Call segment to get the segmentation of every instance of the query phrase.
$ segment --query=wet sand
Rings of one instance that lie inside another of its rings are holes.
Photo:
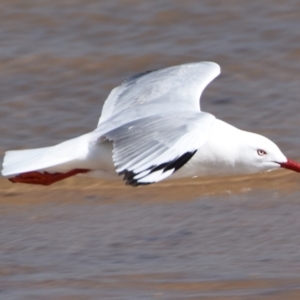
[[[199,178],[168,182],[146,187],[131,188],[118,181],[107,181],[76,177],[48,187],[13,184],[0,177],[0,298],[5,300],[134,299],[223,299],[300,299],[300,187],[299,174],[286,171],[276,171],[271,173],[231,178]],[[197,0],[152,2],[138,1],[43,1],[6,1],[1,2],[0,35],[0,153],[2,157],[6,150],[48,146],[93,130],[97,123],[103,103],[110,90],[129,76],[144,71],[192,61],[210,60],[221,64],[222,74],[203,92],[201,108],[240,128],[265,135],[275,141],[288,157],[300,160],[299,75],[300,64],[299,1],[293,0],[237,1]]]

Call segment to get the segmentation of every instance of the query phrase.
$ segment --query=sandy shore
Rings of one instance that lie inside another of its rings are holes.
[[[298,191],[300,187],[300,182],[297,174],[290,171],[281,170],[268,173],[244,176],[217,178],[204,178],[184,179],[173,181],[165,181],[157,184],[144,187],[136,187],[126,186],[122,180],[104,180],[77,176],[54,184],[46,187],[45,186],[21,184],[13,184],[5,178],[0,178],[0,203],[23,204],[27,204],[40,203],[46,201],[52,201],[58,198],[71,203],[83,197],[96,197],[102,200],[113,201],[125,199],[134,199],[140,201],[157,201],[188,200],[210,195],[225,195],[245,193],[255,190],[271,190],[286,193],[284,192]]]

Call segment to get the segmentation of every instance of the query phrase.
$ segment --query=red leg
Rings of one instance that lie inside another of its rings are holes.
[[[9,178],[10,181],[14,183],[25,183],[32,184],[49,185],[53,183],[64,179],[75,175],[81,173],[86,173],[91,170],[85,169],[75,169],[65,173],[56,173],[40,172],[36,171],[23,173],[11,178]]]

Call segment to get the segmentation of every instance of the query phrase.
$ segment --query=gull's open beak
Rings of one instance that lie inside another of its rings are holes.
[[[279,163],[281,167],[287,169],[292,170],[296,172],[300,172],[300,163],[293,161],[289,159],[287,159],[287,162],[283,163]]]

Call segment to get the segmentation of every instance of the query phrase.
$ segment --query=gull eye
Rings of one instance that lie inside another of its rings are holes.
[[[261,149],[259,149],[258,148],[257,153],[259,156],[263,156],[267,154],[267,152]]]

